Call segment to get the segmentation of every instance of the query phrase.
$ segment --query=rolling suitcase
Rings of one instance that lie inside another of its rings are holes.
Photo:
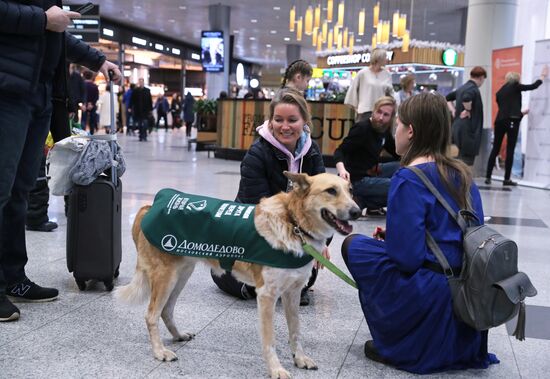
[[[72,272],[79,289],[86,290],[86,281],[91,280],[102,281],[109,292],[114,288],[114,279],[118,277],[121,258],[121,216],[122,184],[117,176],[116,167],[111,167],[110,172],[99,177],[89,185],[85,186],[75,185],[69,196],[69,203],[66,252],[68,271]],[[114,91],[111,86],[111,134],[116,134],[114,98]],[[116,151],[116,139],[110,141],[113,158]]]

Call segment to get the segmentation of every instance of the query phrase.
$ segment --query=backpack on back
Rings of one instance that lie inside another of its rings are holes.
[[[462,210],[456,213],[426,176],[418,167],[408,167],[419,177],[438,200],[457,222],[463,232],[463,262],[460,274],[454,273],[440,248],[429,232],[426,231],[427,244],[436,257],[444,272],[449,282],[452,296],[454,313],[462,321],[477,330],[485,330],[503,324],[518,315],[518,319],[516,329],[513,335],[520,340],[525,340],[525,297],[535,296],[537,292],[526,274],[518,271],[518,249],[516,243],[486,225],[480,225],[475,214],[468,210]],[[472,221],[476,221],[476,225],[472,226]]]

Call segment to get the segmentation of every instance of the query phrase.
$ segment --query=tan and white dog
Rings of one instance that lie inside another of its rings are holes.
[[[284,173],[293,183],[293,190],[288,193],[281,193],[261,200],[255,211],[254,224],[259,234],[264,237],[271,246],[288,254],[303,255],[302,242],[296,231],[296,226],[302,231],[306,241],[319,251],[323,249],[326,239],[332,236],[335,230],[344,235],[349,234],[352,228],[347,221],[359,218],[361,211],[352,198],[350,183],[335,175],[325,174],[313,175]],[[200,260],[208,264],[219,274],[224,273],[217,260],[184,256],[176,256],[161,252],[147,241],[141,229],[141,220],[151,206],[143,206],[138,213],[131,229],[138,253],[136,272],[130,284],[118,289],[116,295],[120,300],[131,303],[145,300],[150,295],[146,321],[155,358],[165,361],[174,361],[178,356],[163,345],[159,335],[158,321],[160,316],[175,340],[188,341],[195,336],[191,333],[180,333],[173,322],[173,312],[178,296],[193,272],[195,264]],[[298,311],[301,290],[310,276],[313,262],[297,269],[283,269],[236,261],[231,272],[239,280],[256,287],[263,355],[272,378],[287,378],[291,375],[282,366],[276,353],[273,322],[276,302],[281,296],[288,327],[290,347],[296,367],[307,369],[317,369],[316,363],[305,354],[299,340],[300,333]]]

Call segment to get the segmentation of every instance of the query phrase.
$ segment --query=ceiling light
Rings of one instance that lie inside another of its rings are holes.
[[[275,6],[274,5],[273,10],[279,11],[281,8],[279,6]]]
[[[186,6],[179,6],[180,11],[181,10],[185,10],[186,8]]]
[[[428,24],[428,25],[432,25],[435,23],[433,21],[429,21]]]
[[[233,33],[235,34],[237,34],[241,31],[237,30],[234,30]]]
[[[267,49],[268,48],[271,48],[273,46],[270,44],[266,44]]]
[[[171,23],[175,23],[175,19],[169,19],[168,21]]]
[[[278,32],[275,30],[271,30],[270,32],[271,34],[275,34]]]
[[[430,32],[429,34],[430,36],[434,36],[437,34],[434,32]]]
[[[251,19],[251,23],[256,23],[259,21],[256,19]]]
[[[290,41],[290,38],[288,37],[284,37],[284,41]]]
[[[257,39],[254,37],[249,37],[249,40],[253,41]]]

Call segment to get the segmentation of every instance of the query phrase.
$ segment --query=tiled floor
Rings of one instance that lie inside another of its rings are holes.
[[[207,268],[199,266],[183,292],[174,312],[181,329],[197,333],[196,339],[186,343],[172,343],[166,329],[161,326],[161,334],[166,344],[177,352],[180,360],[170,363],[162,363],[153,359],[144,320],[145,305],[132,308],[117,304],[101,284],[92,285],[88,291],[80,292],[66,268],[65,253],[66,220],[63,214],[63,200],[57,197],[51,199],[50,216],[59,222],[60,228],[50,233],[28,232],[29,263],[27,269],[29,277],[41,284],[55,286],[61,290],[59,301],[43,304],[20,304],[22,315],[19,322],[0,324],[0,378],[95,378],[122,377],[263,378],[267,376],[260,350],[255,302],[236,300],[221,293],[212,282]],[[485,212],[492,226],[517,241],[520,247],[520,268],[529,274],[538,291],[538,296],[529,299],[527,340],[520,342],[509,336],[514,326],[496,328],[490,332],[490,350],[499,356],[501,363],[486,370],[445,373],[427,377],[547,378],[550,370],[550,232],[550,192],[520,187],[503,192],[499,181],[482,188]],[[127,171],[124,176],[123,217],[123,260],[117,285],[128,283],[134,271],[135,252],[129,228],[139,207],[151,201],[158,190],[165,187],[221,198],[234,199],[239,179],[239,162],[207,158],[207,152],[188,152],[183,132],[168,134],[162,144],[156,133],[145,143],[138,142],[136,137],[120,137],[127,163]],[[288,347],[286,325],[279,305],[276,318],[278,349],[283,365],[297,378],[400,378],[414,376],[365,360],[362,347],[369,334],[359,304],[356,291],[329,272],[322,272],[315,286],[312,306],[300,308],[304,347],[320,366],[318,372],[295,369]],[[385,219],[361,219],[355,223],[355,232],[369,233]],[[342,237],[336,236],[331,245],[332,259],[339,267],[345,267],[339,254]]]

